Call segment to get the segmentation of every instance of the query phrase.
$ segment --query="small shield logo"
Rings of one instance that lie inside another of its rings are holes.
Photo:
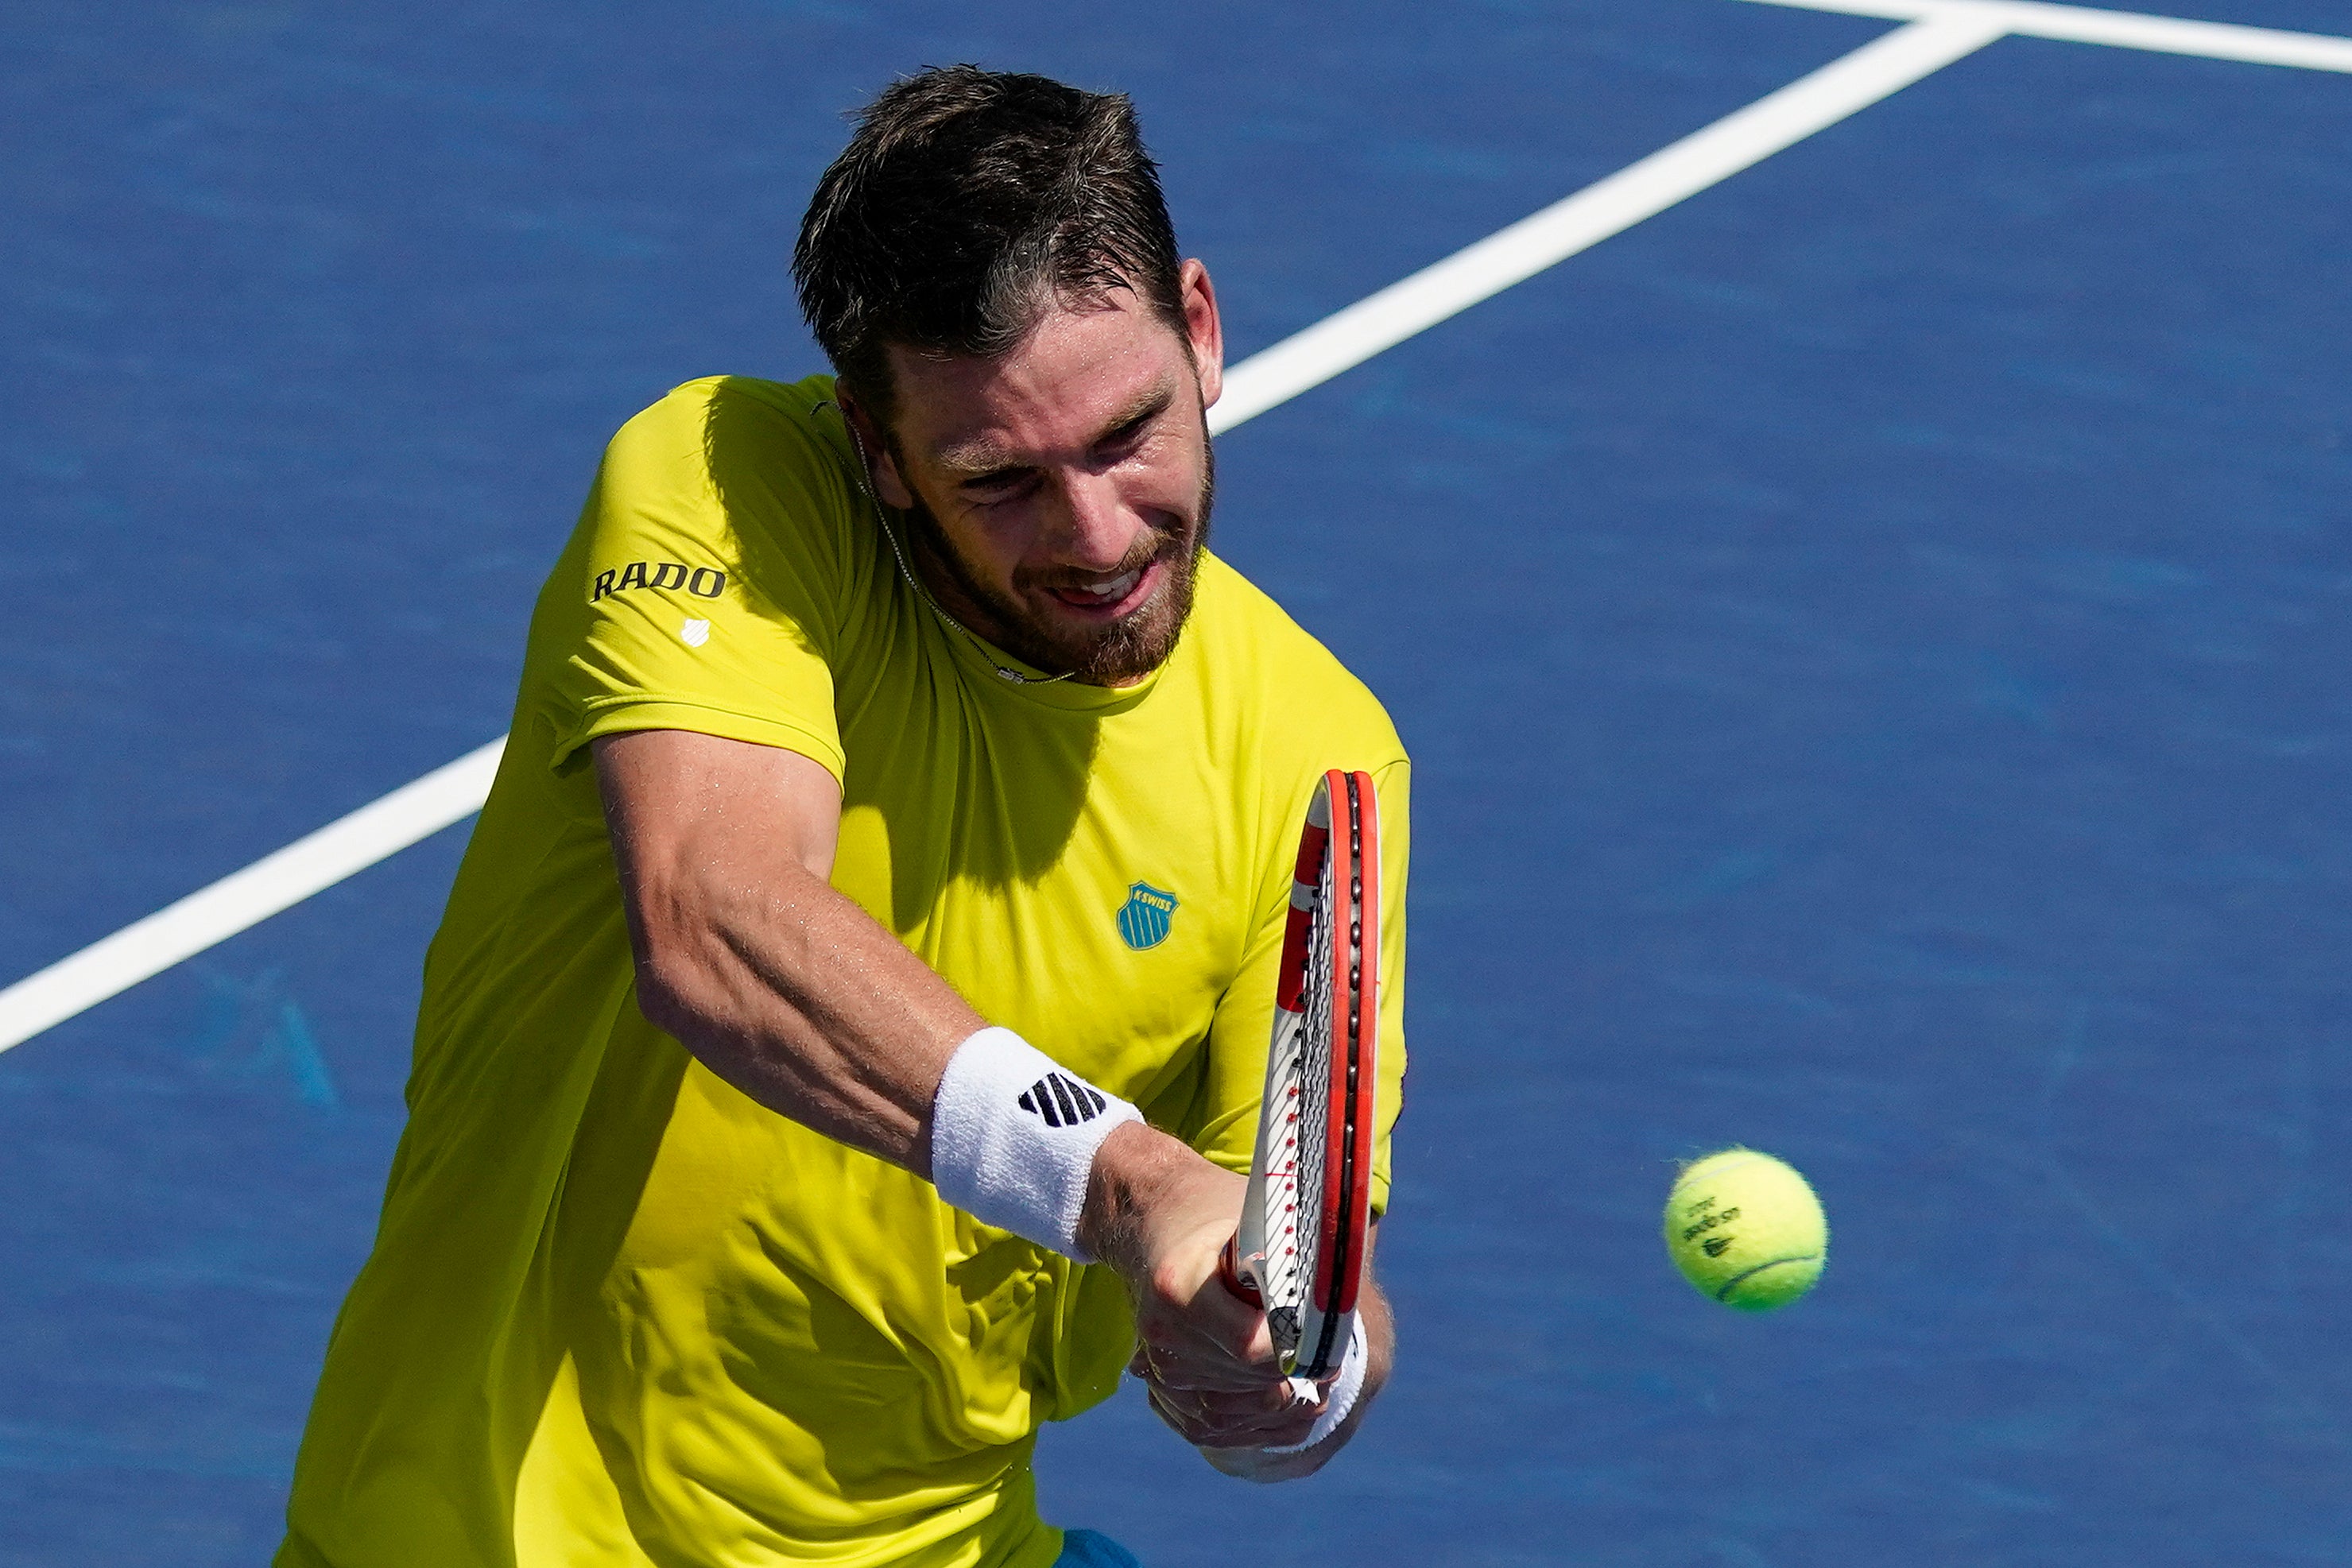
[[[1117,913],[1117,925],[1120,936],[1129,947],[1140,951],[1159,945],[1169,936],[1173,914],[1179,902],[1174,894],[1140,882],[1129,885],[1128,901]]]
[[[709,635],[710,622],[706,619],[688,619],[684,622],[679,632],[681,638],[688,646],[700,647],[706,643]]]

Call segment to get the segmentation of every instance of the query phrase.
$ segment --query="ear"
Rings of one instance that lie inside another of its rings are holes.
[[[846,390],[836,384],[835,395],[873,494],[884,504],[899,510],[911,510],[916,501],[898,466],[890,448],[871,418]]]
[[[1179,303],[1183,314],[1204,408],[1214,404],[1223,393],[1223,343],[1222,322],[1212,281],[1204,264],[1195,258],[1183,261],[1179,273]]]

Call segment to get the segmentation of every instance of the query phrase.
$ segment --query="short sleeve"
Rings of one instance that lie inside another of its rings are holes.
[[[550,587],[551,611],[534,629],[534,657],[554,680],[558,736],[552,761],[560,768],[595,736],[646,728],[680,728],[801,751],[841,778],[845,759],[835,715],[835,674],[841,653],[857,513],[842,462],[816,424],[816,397],[801,389],[727,378],[687,383],[628,423],[609,444],[571,548]]]
[[[1198,1114],[1188,1139],[1198,1152],[1223,1168],[1246,1174],[1253,1157],[1275,1010],[1274,998],[1288,905],[1291,862],[1282,856],[1240,972],[1218,1006],[1210,1031]],[[1409,862],[1410,764],[1400,760],[1372,773],[1380,811],[1381,880],[1379,1058],[1372,1208],[1383,1213],[1389,1203],[1391,1130],[1402,1109],[1406,1052],[1403,1025],[1407,875]]]

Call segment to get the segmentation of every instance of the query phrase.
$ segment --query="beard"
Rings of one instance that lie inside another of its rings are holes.
[[[917,553],[952,581],[962,599],[984,611],[993,623],[986,629],[990,640],[1034,668],[1093,685],[1114,685],[1135,680],[1160,667],[1172,653],[1192,607],[1199,561],[1207,546],[1214,494],[1214,451],[1204,444],[1204,466],[1196,506],[1189,528],[1150,525],[1118,565],[1108,576],[1160,565],[1164,569],[1161,584],[1144,603],[1108,625],[1083,628],[1060,624],[1035,612],[1014,594],[988,584],[967,562],[920,498],[906,517]],[[1044,591],[1081,581],[1079,574],[1049,572],[1015,576],[1015,588]]]

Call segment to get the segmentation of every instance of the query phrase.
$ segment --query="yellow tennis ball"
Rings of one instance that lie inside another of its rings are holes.
[[[1798,1300],[1814,1285],[1824,1267],[1828,1235],[1824,1212],[1811,1187],[1794,1168],[1770,1155],[1735,1145],[1688,1165],[1673,1186],[1665,1208],[1664,1240],[1673,1261],[1696,1288],[1717,1301],[1748,1311],[1768,1311]]]

